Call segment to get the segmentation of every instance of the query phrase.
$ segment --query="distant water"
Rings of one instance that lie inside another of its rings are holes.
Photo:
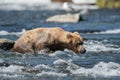
[[[3,10],[39,10],[37,9],[44,10],[62,10],[63,8],[62,7],[62,3],[52,3],[51,0],[14,0],[16,1],[10,0],[0,0],[0,9]],[[77,5],[77,4],[82,2],[79,0],[74,0],[74,3],[76,4],[69,4],[70,6],[77,10],[79,10],[83,8],[84,8],[87,9],[85,8],[92,9],[97,9],[98,7],[94,5]],[[94,3],[97,1],[95,0],[91,1],[88,2],[90,3]],[[81,1],[84,3],[86,3],[86,1]]]
[[[4,51],[0,50],[0,79],[3,80],[119,80],[120,78],[120,35],[120,9],[105,9],[89,10],[89,13],[85,15],[82,15],[84,21],[83,21],[76,23],[53,23],[45,22],[46,18],[47,18],[53,15],[68,13],[62,10],[45,10],[37,9],[35,10],[22,10],[18,11],[14,10],[0,10],[0,38],[7,38],[15,41],[16,40],[27,30],[28,30],[39,27],[54,27],[59,26],[64,29],[71,32],[78,31],[84,39],[84,45],[87,50],[86,54],[81,54],[77,55],[70,51],[66,49],[63,51],[58,51],[48,54],[43,53],[45,52],[40,52],[36,55],[26,54],[15,53],[10,51]],[[70,12],[73,13],[77,13],[75,12]]]
[[[52,0],[14,0],[16,1],[12,0],[0,0],[0,9],[3,10],[36,10],[40,9],[43,10],[48,9],[46,10],[60,9],[58,10],[62,9],[61,6],[61,4],[59,3],[54,4],[50,1]]]

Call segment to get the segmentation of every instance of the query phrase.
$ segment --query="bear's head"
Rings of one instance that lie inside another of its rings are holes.
[[[85,53],[86,51],[86,50],[83,46],[83,39],[79,34],[78,32],[73,32],[75,33],[67,33],[67,39],[70,41],[68,42],[70,46],[69,49],[76,53]]]

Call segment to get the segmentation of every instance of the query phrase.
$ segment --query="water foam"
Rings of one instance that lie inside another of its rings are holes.
[[[116,76],[120,76],[120,64],[119,63],[111,62],[105,63],[107,62],[101,62],[97,63],[94,67],[90,68],[87,68],[79,66],[73,63],[72,61],[68,60],[69,61],[65,60],[59,59],[53,62],[54,65],[63,66],[59,68],[61,69],[62,68],[66,68],[64,69],[69,70],[70,73],[74,75],[82,76],[86,76],[101,77],[109,77]],[[65,65],[63,65],[64,62]]]
[[[14,73],[22,72],[22,70],[24,67],[23,66],[11,65],[8,67],[0,67],[0,72],[8,72],[13,73],[16,72]]]
[[[80,67],[79,69],[71,71],[73,72],[71,73],[81,76],[87,76],[100,77],[104,76],[105,77],[118,76],[120,76],[120,64],[112,62],[107,63],[103,62],[100,62],[97,64],[92,68],[88,68]]]
[[[50,67],[49,66],[44,64],[41,64],[36,66],[35,65],[34,69],[41,70],[54,70],[54,68]]]
[[[87,51],[94,52],[119,52],[120,51],[120,47],[117,45],[108,43],[104,43],[101,41],[100,41],[89,40],[85,42],[85,46],[87,50]]]
[[[19,36],[25,32],[27,30],[23,29],[22,30],[21,32],[9,32],[2,30],[0,31],[0,35],[14,35]]]
[[[114,30],[110,30],[99,32],[95,32],[95,34],[119,34],[120,33],[120,29],[112,29]]]
[[[64,77],[68,75],[66,73],[62,73],[52,72],[46,72],[44,71],[36,75],[39,76],[53,76]]]
[[[59,59],[55,61],[52,63],[56,66],[57,66],[58,69],[62,69],[63,73],[65,71],[63,70],[71,72],[71,70],[74,70],[79,69],[79,66],[71,62],[73,60],[65,60]]]
[[[49,54],[49,56],[57,56],[66,54],[62,51],[58,51],[60,50],[56,51],[53,53]]]
[[[19,78],[24,77],[24,75],[16,74],[0,74],[0,77],[4,78],[2,77],[9,78],[16,78],[21,77]]]

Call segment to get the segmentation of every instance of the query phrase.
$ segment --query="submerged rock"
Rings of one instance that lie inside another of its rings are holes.
[[[0,49],[7,50],[11,50],[9,49],[13,48],[15,42],[11,40],[7,39],[0,39]]]
[[[66,22],[75,23],[83,20],[80,14],[65,14],[61,15],[56,15],[51,17],[46,20],[48,22],[61,22],[68,23]]]

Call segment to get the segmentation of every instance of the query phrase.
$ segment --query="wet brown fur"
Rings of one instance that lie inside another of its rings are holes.
[[[83,46],[83,40],[81,36],[80,36],[78,32],[74,32],[74,33],[66,31],[58,27],[54,27],[56,28],[38,28],[31,30],[26,31],[15,43],[15,44],[12,50],[16,52],[25,53],[36,53],[43,49],[48,49],[52,51],[61,50],[67,49],[71,50],[76,53],[83,53],[85,52],[85,48]]]

